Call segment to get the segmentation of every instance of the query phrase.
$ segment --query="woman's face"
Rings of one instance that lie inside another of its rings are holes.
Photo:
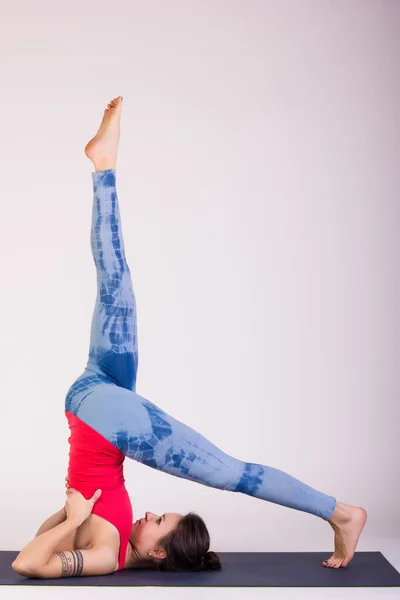
[[[158,540],[166,535],[176,527],[183,515],[176,513],[166,513],[159,515],[150,512],[146,512],[144,517],[136,521],[133,525],[130,537],[131,542],[139,553],[142,558],[150,558],[149,553],[150,551],[153,557],[161,559],[166,556],[166,552],[162,549],[158,549]]]

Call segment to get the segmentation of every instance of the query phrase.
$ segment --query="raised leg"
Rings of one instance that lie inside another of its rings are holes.
[[[93,204],[91,234],[91,247],[97,273],[97,296],[91,326],[89,355],[87,367],[105,374],[117,385],[130,390],[135,390],[138,362],[137,323],[135,298],[130,271],[125,254],[116,184],[116,169],[108,169],[104,171],[92,173],[94,199]]]

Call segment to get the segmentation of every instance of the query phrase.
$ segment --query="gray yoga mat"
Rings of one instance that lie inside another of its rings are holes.
[[[11,564],[19,552],[13,551],[1,551],[0,556],[0,585],[103,586],[160,586],[213,587],[387,587],[400,587],[400,574],[380,552],[357,552],[351,562],[346,568],[334,569],[324,568],[320,563],[330,555],[329,551],[323,552],[218,552],[223,567],[220,571],[194,573],[190,572],[157,572],[146,570],[122,570],[109,575],[90,577],[82,577],[51,579],[31,579],[20,576],[12,570]]]

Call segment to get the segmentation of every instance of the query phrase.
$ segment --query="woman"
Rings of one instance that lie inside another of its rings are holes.
[[[90,349],[86,368],[69,389],[66,397],[65,412],[71,431],[66,505],[42,525],[36,536],[18,555],[12,566],[15,571],[25,576],[45,578],[112,573],[116,570],[134,568],[153,568],[163,570],[202,570],[220,568],[218,556],[209,550],[210,538],[203,520],[196,513],[156,515],[150,512],[132,524],[132,507],[124,484],[123,463],[126,456],[167,473],[220,489],[239,492],[313,514],[329,522],[335,533],[335,550],[333,555],[321,564],[327,567],[345,567],[352,558],[367,517],[365,509],[341,503],[275,468],[242,461],[226,454],[199,433],[167,414],[135,391],[138,362],[136,307],[130,272],[125,256],[116,186],[116,165],[119,140],[122,97],[117,97],[107,105],[97,135],[86,145],[85,152],[96,170],[92,174],[94,193],[91,234],[91,246],[97,273],[97,296],[91,327]]]

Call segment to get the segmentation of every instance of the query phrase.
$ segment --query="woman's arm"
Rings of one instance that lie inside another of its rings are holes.
[[[104,575],[112,573],[116,571],[118,567],[118,550],[107,546],[88,549],[60,552],[51,557],[48,563],[34,570],[13,565],[13,569],[21,575],[32,578],[44,578],[46,579],[53,578],[83,576],[100,575]]]
[[[59,524],[65,521],[67,517],[65,511],[64,507],[55,513],[44,522],[42,524],[38,530],[35,536],[36,537],[49,530],[52,529]]]
[[[51,579],[61,577],[76,577],[88,575],[106,575],[116,570],[118,561],[118,551],[110,546],[104,546],[87,550],[70,550],[54,553],[55,548],[75,529],[82,523],[81,519],[69,517],[64,521],[32,540],[19,554],[12,564],[13,570],[20,575],[45,579]]]
[[[53,578],[98,575],[113,573],[117,568],[118,554],[111,546],[105,546],[82,550],[67,551],[55,553],[55,548],[75,529],[82,523],[81,519],[69,517],[63,522],[32,540],[20,553],[12,564],[13,570],[22,576],[37,578]]]
[[[112,554],[108,549],[98,549],[94,552],[89,550],[85,551],[62,552],[56,554],[55,550],[63,540],[84,522],[92,511],[94,504],[101,495],[101,490],[97,490],[93,496],[88,500],[79,492],[70,488],[67,493],[67,500],[65,508],[67,516],[66,520],[36,537],[24,547],[12,564],[12,568],[18,573],[30,577],[58,577],[68,575],[93,574],[100,574],[95,570],[101,569],[102,573],[109,572]],[[84,553],[89,560],[88,569],[83,570],[83,559]],[[105,559],[101,556],[101,566],[95,561],[99,559],[98,552],[105,551]]]
[[[30,573],[26,576],[31,576],[36,571],[48,563],[48,562],[53,555],[56,548],[71,532],[81,525],[82,521],[76,517],[72,517],[36,537],[25,546],[12,564],[12,568],[21,574]]]

